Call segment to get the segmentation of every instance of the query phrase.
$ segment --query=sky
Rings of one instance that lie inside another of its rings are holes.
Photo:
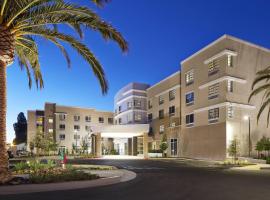
[[[45,41],[39,40],[38,45],[40,52],[40,60],[45,86],[43,90],[37,90],[35,86],[30,90],[28,86],[26,71],[22,71],[16,62],[7,69],[8,84],[7,137],[9,143],[14,137],[13,122],[14,124],[20,111],[27,115],[27,110],[43,109],[45,102],[52,102],[63,105],[86,107],[113,111],[113,99],[116,92],[130,82],[140,82],[154,84],[180,69],[180,62],[197,51],[224,34],[229,34],[265,47],[270,48],[270,0],[157,0],[113,0],[102,9],[97,8],[88,0],[69,0],[75,3],[91,7],[105,20],[109,22],[123,34],[129,44],[129,50],[128,54],[123,54],[116,44],[109,41],[104,41],[98,33],[87,30],[83,41],[94,53],[103,65],[109,84],[109,91],[106,97],[102,95],[98,82],[87,63],[74,51],[68,48],[72,61],[72,68],[68,69],[66,62],[57,48]],[[70,33],[70,29],[61,30]]]

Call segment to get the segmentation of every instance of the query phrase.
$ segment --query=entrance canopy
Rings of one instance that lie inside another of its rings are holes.
[[[97,130],[92,130],[97,133],[101,133],[101,137],[114,138],[130,138],[139,136],[143,136],[144,133],[148,133],[149,131],[149,124],[132,124],[128,125],[114,125],[99,127],[97,127]]]

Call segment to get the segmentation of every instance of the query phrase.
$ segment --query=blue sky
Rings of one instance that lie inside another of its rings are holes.
[[[40,57],[45,84],[45,88],[40,91],[34,87],[29,90],[25,71],[21,71],[16,62],[8,68],[8,108],[7,123],[8,141],[13,140],[14,134],[12,124],[16,121],[17,113],[33,109],[42,109],[45,102],[53,102],[63,105],[69,105],[95,108],[105,110],[113,110],[113,98],[115,93],[126,84],[133,81],[153,84],[180,69],[180,61],[184,59],[209,43],[226,33],[263,46],[270,48],[270,14],[269,10],[270,1],[266,0],[194,0],[171,0],[167,1],[161,0],[114,0],[103,9],[97,9],[87,0],[74,0],[74,2],[90,6],[107,21],[112,23],[125,37],[129,43],[130,51],[126,54],[121,53],[117,45],[111,42],[106,42],[96,33],[87,30],[83,41],[88,45],[98,58],[104,67],[110,87],[107,96],[102,96],[99,85],[88,65],[73,51],[69,50],[72,60],[72,69],[67,69],[66,63],[58,49],[44,41],[39,41]]]

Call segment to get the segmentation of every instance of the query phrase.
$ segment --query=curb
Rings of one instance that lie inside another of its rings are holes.
[[[29,193],[44,192],[55,191],[66,190],[70,190],[87,188],[103,186],[115,184],[129,181],[135,178],[136,178],[136,173],[126,170],[119,170],[122,172],[122,176],[113,176],[101,178],[95,180],[79,181],[73,181],[57,183],[35,184],[16,185],[14,186],[0,186],[0,195],[21,194]]]

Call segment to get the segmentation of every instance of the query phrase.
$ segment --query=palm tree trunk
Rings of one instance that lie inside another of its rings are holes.
[[[7,98],[6,89],[7,91],[6,82],[6,63],[0,61],[0,182],[4,183],[5,182],[9,179],[10,175],[8,169],[8,159],[6,145],[6,116],[7,102]]]

